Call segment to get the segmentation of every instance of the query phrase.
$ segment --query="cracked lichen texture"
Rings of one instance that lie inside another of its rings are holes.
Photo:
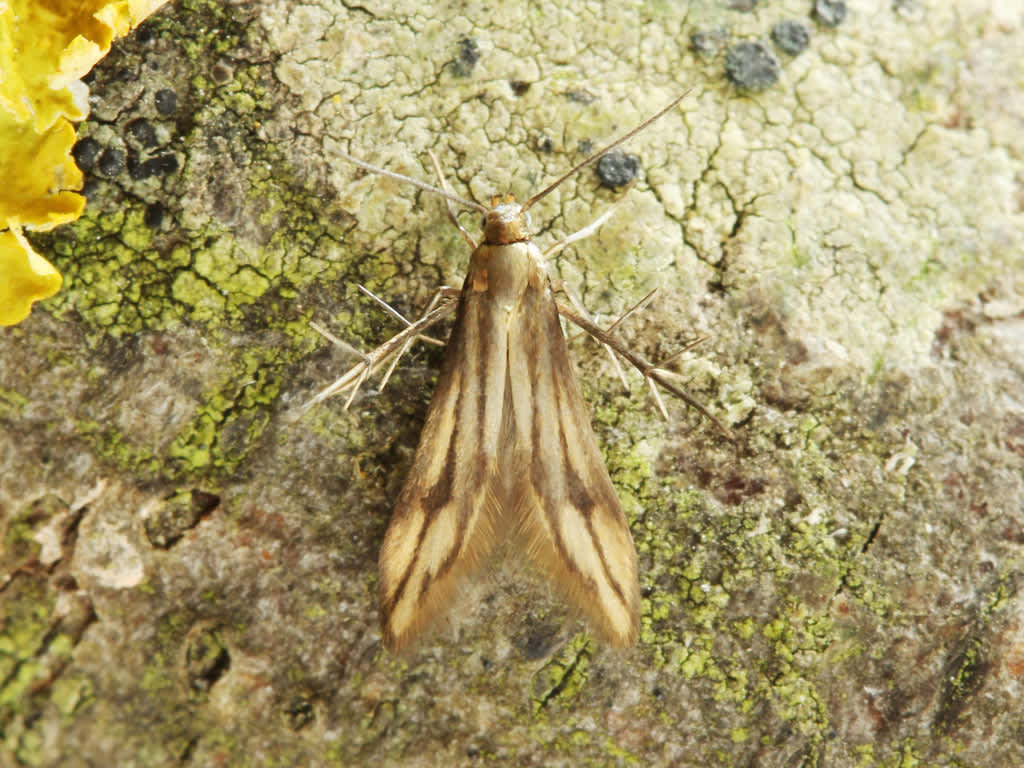
[[[96,100],[75,155],[86,171],[89,208],[76,224],[36,242],[68,277],[58,302],[0,338],[0,554],[0,764],[616,765],[991,766],[1024,763],[1017,716],[1024,677],[1023,511],[1024,220],[1024,32],[1014,4],[856,1],[840,28],[813,26],[807,2],[762,2],[750,13],[711,3],[468,3],[437,10],[420,3],[186,2],[166,10],[113,52],[89,84]],[[294,421],[303,401],[351,362],[307,328],[313,318],[362,347],[382,341],[397,327],[352,288],[360,282],[414,316],[441,283],[456,284],[469,256],[438,199],[347,165],[341,152],[429,181],[432,149],[459,195],[529,194],[689,87],[684,105],[629,143],[644,172],[629,192],[603,190],[587,169],[532,210],[542,246],[587,224],[623,195],[628,199],[599,233],[555,257],[551,266],[596,314],[613,315],[657,286],[656,302],[620,332],[654,360],[701,335],[710,339],[680,363],[690,385],[738,434],[734,444],[678,405],[664,423],[640,396],[620,393],[597,349],[572,342],[597,433],[637,544],[643,598],[639,647],[619,654],[597,645],[526,568],[499,569],[468,585],[449,622],[407,659],[383,653],[376,624],[376,553],[412,454],[441,352],[424,345],[406,358],[383,394],[369,386],[348,411],[331,402]],[[809,50],[784,61],[778,83],[755,95],[734,91],[723,77],[723,57],[690,50],[694,31],[729,44],[759,38],[787,17],[811,25]],[[217,499],[192,516],[175,513],[179,498]]]

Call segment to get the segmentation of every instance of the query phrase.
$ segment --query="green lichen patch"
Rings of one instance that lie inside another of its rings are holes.
[[[534,713],[538,715],[555,703],[567,706],[574,700],[586,682],[593,648],[591,640],[585,635],[577,635],[565,648],[534,674],[531,687],[531,702]]]
[[[260,437],[270,421],[269,408],[275,401],[281,385],[283,371],[281,357],[277,350],[251,349],[242,351],[235,360],[233,373],[225,377],[217,388],[207,393],[192,422],[178,435],[169,448],[168,457],[175,462],[183,475],[211,470],[229,473],[258,445]]]

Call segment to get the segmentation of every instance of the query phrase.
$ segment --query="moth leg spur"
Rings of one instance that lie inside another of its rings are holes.
[[[714,416],[702,402],[672,382],[670,378],[678,378],[678,374],[664,368],[663,366],[697,344],[702,343],[705,339],[699,339],[685,346],[661,365],[650,363],[615,337],[563,302],[556,302],[559,314],[577,325],[603,344],[611,348],[624,358],[640,372],[651,389],[660,410],[665,413],[664,406],[653,387],[655,383],[686,403],[706,417],[728,439],[733,440],[733,434],[718,418]]]
[[[390,360],[391,364],[382,381],[381,388],[385,385],[399,359],[417,339],[430,338],[422,336],[428,329],[453,313],[458,303],[452,300],[447,286],[439,290],[427,311],[418,321],[411,322],[370,292],[360,286],[361,290],[377,303],[386,307],[390,314],[406,324],[406,328],[370,352],[363,353],[335,336],[318,324],[310,323],[311,327],[333,343],[361,358],[358,363],[304,404],[301,410],[305,411],[330,397],[340,393],[350,392],[344,407],[345,411],[349,408],[362,384]]]

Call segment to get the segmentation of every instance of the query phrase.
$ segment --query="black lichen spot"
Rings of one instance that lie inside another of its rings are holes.
[[[220,496],[195,489],[187,493],[179,493],[167,499],[163,505],[152,513],[144,522],[144,528],[148,539],[154,547],[166,549],[182,538],[186,531],[194,527],[204,515],[208,514],[220,504]]]
[[[156,172],[165,175],[169,175],[177,172],[179,168],[179,162],[176,155],[170,152],[166,152],[155,156],[146,163],[151,164]]]
[[[790,20],[784,20],[775,24],[772,29],[771,36],[776,45],[787,54],[795,56],[803,52],[808,47],[810,39],[809,32],[806,26],[798,21]]]
[[[147,119],[141,118],[129,123],[126,129],[127,136],[143,148],[156,146],[158,141],[156,131],[153,125]]]
[[[78,141],[73,147],[72,154],[80,169],[85,172],[92,171],[102,150],[102,146],[95,138],[87,137]]]
[[[513,80],[509,82],[513,93],[516,97],[521,97],[527,93],[531,86],[531,83],[520,80]]]
[[[283,710],[285,718],[291,730],[296,731],[300,730],[312,722],[315,718],[314,708],[308,697],[300,694],[292,697]]]
[[[127,165],[130,177],[136,181],[141,181],[153,175],[154,170],[145,163],[139,163],[137,154],[133,151],[129,151],[127,158]]]
[[[458,77],[469,77],[480,58],[480,52],[478,44],[475,39],[468,37],[464,37],[459,40],[459,49],[457,57],[453,63],[454,74]]]
[[[732,47],[726,55],[725,70],[730,80],[739,87],[747,90],[758,91],[766,89],[777,81],[780,73],[781,65],[774,53],[762,42],[744,41]]]
[[[626,185],[635,179],[639,171],[640,165],[637,157],[620,151],[612,151],[600,158],[597,164],[597,172],[601,185],[607,188],[616,188]]]
[[[529,628],[527,632],[518,638],[516,642],[526,660],[535,660],[546,657],[550,652],[557,638],[558,626],[552,623],[542,622]]]
[[[692,33],[690,37],[690,46],[693,51],[703,56],[712,56],[718,53],[723,44],[728,37],[724,29],[720,27],[710,29],[698,30]]]
[[[190,686],[193,690],[205,692],[209,690],[223,675],[230,668],[230,655],[221,640],[216,630],[206,629],[197,634],[189,643],[186,652],[186,672]]]
[[[163,206],[158,201],[147,205],[144,215],[144,222],[146,226],[153,230],[158,230],[162,227],[165,211]]]
[[[136,41],[144,45],[152,42],[154,38],[154,34],[151,28],[147,25],[143,25],[138,27],[135,34]]]
[[[97,167],[100,172],[106,176],[111,177],[117,176],[125,170],[126,166],[126,155],[124,151],[113,148],[107,148],[100,155],[97,163]]]
[[[139,163],[133,153],[129,155],[128,164],[131,179],[138,181],[157,175],[167,175],[176,172],[180,166],[176,156],[172,153],[163,153]]]
[[[232,72],[230,68],[222,62],[218,62],[211,68],[211,76],[214,81],[219,84],[227,83],[232,78]]]
[[[844,21],[847,15],[847,6],[845,0],[815,0],[813,12],[814,17],[821,23],[829,27],[837,27]]]
[[[540,151],[546,154],[548,154],[552,152],[554,148],[554,142],[549,136],[541,136],[538,140],[537,146]]]
[[[590,104],[595,100],[595,96],[585,89],[573,89],[566,92],[566,97],[571,101],[581,104]]]
[[[178,102],[177,95],[172,89],[160,89],[154,96],[154,104],[158,113],[164,116],[170,115],[176,111]]]
[[[589,156],[594,150],[594,146],[592,140],[586,139],[579,142],[578,146],[578,150],[581,154],[585,156]]]

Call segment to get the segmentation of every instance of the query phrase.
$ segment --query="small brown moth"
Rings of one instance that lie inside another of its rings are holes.
[[[639,593],[635,551],[624,513],[601,456],[569,357],[560,315],[574,321],[641,370],[649,384],[656,382],[697,408],[728,433],[700,404],[666,379],[672,374],[645,361],[578,312],[556,300],[545,266],[546,258],[596,229],[608,215],[542,253],[530,238],[529,208],[565,180],[673,109],[685,95],[580,164],[520,206],[512,197],[493,198],[489,208],[410,178],[346,157],[362,169],[402,180],[447,198],[449,215],[473,250],[464,284],[456,301],[443,302],[415,324],[405,321],[407,328],[314,398],[311,404],[342,390],[352,390],[349,403],[362,382],[390,358],[396,358],[429,327],[457,307],[456,317],[411,470],[398,498],[379,558],[381,620],[384,642],[393,651],[405,648],[448,608],[461,579],[479,568],[498,540],[515,542],[610,645],[634,645],[639,631]],[[483,241],[478,245],[456,220],[450,201],[484,213]]]

